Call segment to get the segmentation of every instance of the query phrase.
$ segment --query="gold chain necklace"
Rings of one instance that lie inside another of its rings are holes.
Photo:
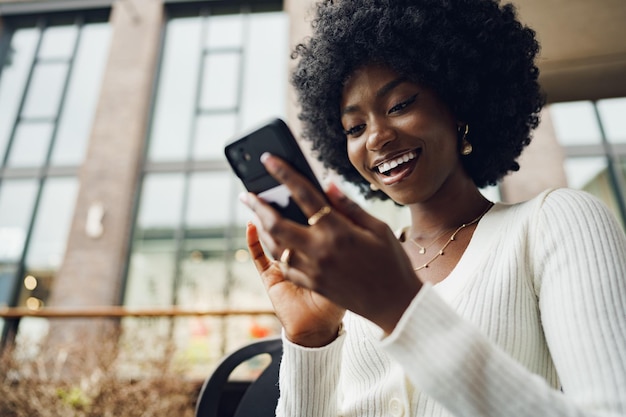
[[[436,237],[431,243],[426,246],[423,246],[418,243],[415,239],[410,239],[410,241],[418,247],[420,255],[421,254],[425,254],[428,248],[429,248],[433,245],[445,234],[450,230],[448,229],[449,230],[445,230]]]
[[[478,222],[489,210],[494,204],[490,202],[486,210],[473,220],[468,223],[464,223],[455,230],[450,237],[438,252],[432,258],[422,265],[418,267],[413,268],[415,272],[425,268],[428,268],[430,264],[441,256],[444,255],[444,251],[448,246],[451,242],[455,240],[456,236],[461,230]]]

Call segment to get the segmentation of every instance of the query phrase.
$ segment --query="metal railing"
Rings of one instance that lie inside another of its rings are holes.
[[[202,316],[224,317],[233,316],[246,316],[275,315],[274,311],[270,310],[250,310],[228,309],[202,310],[204,309],[185,309],[172,307],[156,308],[137,308],[118,306],[99,306],[97,307],[71,307],[73,308],[49,307],[35,310],[24,307],[0,307],[0,318],[9,319],[17,319],[25,317],[56,318],[113,318],[136,317],[179,317]]]

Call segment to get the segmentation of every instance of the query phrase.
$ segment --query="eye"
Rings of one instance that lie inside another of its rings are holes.
[[[395,105],[390,109],[389,108],[388,114],[390,114],[401,111],[415,102],[418,94],[415,94],[407,99]]]
[[[365,126],[364,124],[360,124],[344,130],[344,134],[347,136],[351,136],[355,137],[357,136],[364,130]]]

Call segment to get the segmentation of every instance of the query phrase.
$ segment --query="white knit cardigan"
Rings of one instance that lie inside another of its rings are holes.
[[[341,336],[323,348],[304,348],[285,340],[280,376],[281,395],[276,414],[283,417],[484,416],[503,417],[598,416],[626,416],[626,238],[613,216],[603,204],[586,193],[567,189],[546,192],[528,202],[514,205],[496,204],[480,221],[464,254],[448,277],[436,286],[424,285],[400,320],[393,333],[384,339],[379,327],[348,311]]]

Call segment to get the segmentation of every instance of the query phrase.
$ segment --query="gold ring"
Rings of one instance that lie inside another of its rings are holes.
[[[292,256],[292,250],[288,248],[287,248],[283,250],[279,259],[279,266],[281,271],[284,275],[286,274],[289,267],[289,263]]]
[[[321,208],[315,213],[310,217],[309,217],[307,221],[310,226],[317,224],[320,220],[331,212],[331,207],[327,205],[325,205]]]
[[[287,265],[288,267],[292,254],[292,253],[291,249],[287,248],[286,247],[282,253],[279,261],[283,264]]]

